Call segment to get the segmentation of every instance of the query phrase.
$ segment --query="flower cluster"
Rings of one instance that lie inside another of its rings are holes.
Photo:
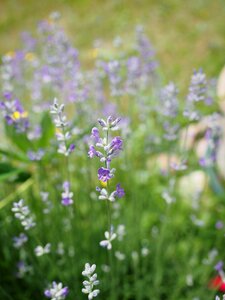
[[[121,120],[119,118],[113,119],[110,115],[106,121],[102,119],[97,120],[101,126],[103,131],[106,131],[106,137],[101,138],[98,128],[94,127],[92,130],[92,134],[91,137],[95,145],[92,144],[90,145],[88,154],[90,158],[98,157],[101,163],[104,163],[104,167],[100,167],[98,170],[98,179],[102,182],[107,184],[110,179],[114,177],[115,170],[113,167],[111,170],[111,162],[114,158],[118,156],[122,150],[123,144],[121,137],[117,136],[109,140],[109,132],[112,131],[118,130],[118,124]],[[125,195],[124,191],[118,183],[115,191],[109,192],[108,188],[102,188],[97,187],[97,190],[100,194],[98,199],[103,200],[115,201],[115,197],[121,198]]]
[[[38,161],[42,160],[43,156],[45,155],[45,151],[43,149],[39,149],[36,151],[29,150],[27,153],[28,158],[32,161]]]
[[[109,194],[107,190],[108,189],[103,188],[101,189],[100,187],[96,187],[96,192],[97,190],[100,194],[98,198],[100,199],[98,200],[108,200],[112,202],[113,202],[117,199],[115,198],[122,198],[125,194],[123,187],[122,189],[119,183],[118,185],[117,183],[116,190]],[[104,180],[100,179],[101,180],[104,182]],[[102,167],[101,169],[103,169]]]
[[[83,276],[87,277],[87,281],[86,279],[83,283],[84,287],[82,290],[82,291],[84,294],[88,294],[88,299],[90,300],[96,297],[97,297],[100,292],[100,290],[98,289],[94,289],[96,285],[100,284],[99,283],[99,280],[97,280],[97,274],[93,272],[95,272],[96,266],[95,264],[91,265],[89,263],[85,263],[85,268],[82,273]]]
[[[22,198],[19,202],[15,202],[14,201],[12,210],[14,213],[15,217],[21,221],[21,223],[25,230],[28,230],[36,225],[34,221],[32,215],[31,217],[30,211],[28,207],[24,205],[24,201]]]
[[[162,119],[162,122],[164,130],[164,138],[169,141],[173,141],[177,138],[177,134],[179,129],[179,124],[175,123],[177,114],[178,114],[178,102],[177,97],[178,91],[174,83],[171,82],[160,91],[158,110],[159,114]]]
[[[57,282],[53,281],[51,286],[47,289],[44,291],[44,295],[52,300],[61,300],[65,299],[69,292],[69,291],[68,287],[63,287],[63,285],[60,281],[60,283],[55,283]]]
[[[201,115],[200,112],[197,107],[197,103],[202,102],[207,102],[207,82],[205,73],[200,69],[200,70],[196,71],[195,70],[193,75],[192,75],[190,84],[189,88],[189,92],[187,96],[186,102],[186,106],[183,115],[191,121],[195,121],[200,119]]]
[[[22,233],[17,237],[13,237],[13,246],[16,248],[20,248],[28,241],[28,237],[23,233]]]
[[[199,162],[202,167],[209,167],[214,165],[216,161],[217,156],[218,148],[222,135],[222,131],[221,124],[220,125],[221,117],[217,114],[213,114],[209,119],[208,127],[205,136],[205,138],[207,142],[207,148],[203,157],[200,158]]]
[[[4,100],[0,102],[0,107],[4,117],[8,125],[13,125],[19,133],[20,132],[24,132],[28,129],[29,125],[28,117],[27,119],[28,114],[24,109],[21,103],[18,98],[13,98],[12,94],[8,92],[4,94]]]
[[[75,146],[73,143],[69,143],[70,137],[71,139],[71,132],[65,129],[68,127],[68,123],[66,117],[63,113],[64,109],[64,104],[59,105],[57,100],[55,97],[53,105],[51,106],[50,113],[55,116],[54,121],[55,127],[56,125],[57,131],[56,136],[59,143],[58,152],[66,156],[67,156],[73,152],[75,148]]]
[[[70,183],[67,181],[66,180],[63,184],[63,187],[64,191],[62,193],[62,198],[61,202],[64,206],[68,206],[73,204],[73,198],[72,200],[73,194],[70,190]]]

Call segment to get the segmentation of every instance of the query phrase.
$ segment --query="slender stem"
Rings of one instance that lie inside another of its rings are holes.
[[[108,255],[110,270],[110,283],[111,281],[110,289],[111,287],[110,294],[110,298],[113,299],[115,283],[114,285],[113,263],[113,259],[112,252],[113,251],[112,249],[108,251],[109,257]],[[112,223],[111,208],[111,204],[109,200],[106,200],[107,204],[107,211],[108,227],[108,231],[110,236],[111,236],[112,228]],[[109,181],[107,181],[106,188],[108,195],[110,194],[110,186]],[[108,146],[109,140],[109,130],[107,130],[106,135],[106,143]],[[106,169],[107,167],[107,160],[105,163]]]
[[[66,157],[65,155],[66,165],[66,178],[68,182],[70,182],[70,178],[69,163],[69,155],[67,155]],[[64,126],[62,126],[62,129],[64,137],[64,144],[67,152],[68,147],[67,142],[65,138],[65,134],[66,134]]]
[[[111,232],[111,222],[112,224],[111,215],[111,207],[110,202],[109,200],[105,200],[107,201],[107,207],[108,223],[108,230],[110,234]],[[106,135],[106,143],[108,146],[109,138],[109,130],[107,130]],[[110,193],[109,188],[110,188],[109,181],[107,181],[106,188],[108,194]],[[105,163],[106,169],[107,167],[107,160]]]

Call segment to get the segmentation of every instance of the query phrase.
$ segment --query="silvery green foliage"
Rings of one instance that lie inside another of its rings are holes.
[[[35,223],[28,207],[24,205],[24,200],[22,199],[17,202],[15,202],[14,201],[12,210],[14,213],[15,217],[21,221],[21,225],[23,226],[25,230],[28,230],[36,225],[36,223]]]
[[[96,289],[94,289],[95,286],[99,284],[99,280],[97,280],[97,274],[93,272],[95,272],[96,266],[95,264],[91,265],[89,263],[85,263],[85,268],[82,273],[83,276],[87,277],[87,281],[86,279],[83,283],[84,287],[82,290],[83,293],[88,295],[88,299],[90,300],[96,297],[97,297],[100,292],[100,290]]]

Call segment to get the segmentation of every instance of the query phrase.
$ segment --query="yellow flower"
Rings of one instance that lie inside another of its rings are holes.
[[[25,111],[21,113],[19,111],[15,111],[12,115],[12,119],[14,120],[18,120],[24,118],[26,118],[28,116],[28,112]]]
[[[107,182],[104,182],[100,180],[100,183],[103,188],[106,188],[107,186]]]
[[[25,60],[29,61],[33,61],[35,58],[35,54],[31,52],[27,52],[29,53],[26,53],[25,58]]]

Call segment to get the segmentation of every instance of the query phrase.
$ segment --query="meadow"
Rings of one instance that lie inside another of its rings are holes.
[[[44,4],[40,1],[26,5],[24,1],[4,1],[0,3],[0,33],[1,43],[0,88],[1,94],[0,197],[0,299],[27,300],[49,299],[54,300],[96,299],[123,300],[195,300],[222,299],[225,289],[224,258],[224,214],[225,187],[224,160],[224,109],[217,93],[217,79],[224,62],[223,15],[224,7],[220,1],[190,1],[185,9],[176,1],[136,1],[127,3],[122,1],[49,1]]]

